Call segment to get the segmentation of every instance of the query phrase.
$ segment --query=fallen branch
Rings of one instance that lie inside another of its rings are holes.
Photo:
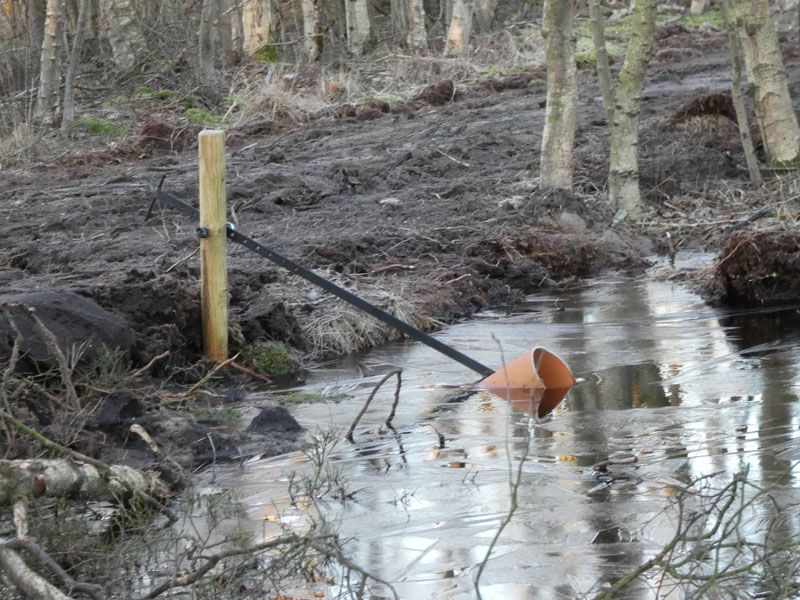
[[[143,367],[133,372],[132,376],[134,379],[138,378],[142,376],[146,373],[158,362],[170,356],[170,351],[166,351],[160,354],[159,354],[154,357]]]
[[[272,383],[272,381],[269,377],[256,372],[232,360],[229,364],[230,367],[235,369],[263,383]]]
[[[376,385],[370,394],[361,410],[356,417],[351,426],[347,434],[346,439],[352,443],[354,440],[353,435],[355,429],[363,416],[366,412],[371,402],[382,385],[392,377],[397,375],[397,385],[395,393],[395,399],[390,416],[387,420],[387,425],[389,425],[394,416],[396,406],[399,399],[399,395],[401,383],[401,369],[396,369],[386,374]]]
[[[198,390],[206,385],[220,370],[233,363],[239,357],[240,353],[237,353],[236,355],[226,360],[219,363],[205,376],[188,390],[183,397],[186,398],[193,396]]]
[[[20,591],[30,598],[45,600],[72,600],[71,598],[30,568],[17,552],[4,545],[0,545],[0,569],[12,584]]]
[[[108,492],[114,499],[118,499],[126,491],[164,515],[172,522],[177,521],[177,516],[151,494],[164,498],[168,495],[166,487],[159,479],[148,477],[136,470],[123,465],[110,465],[61,445],[51,440],[4,411],[0,411],[0,418],[7,422],[45,447],[75,460],[84,465],[63,461],[30,460],[10,461],[0,461],[0,465],[8,463],[10,468],[16,464],[28,466],[30,478],[19,481],[13,475],[14,471],[3,471],[0,467],[0,504],[12,502],[26,490],[32,496],[55,495],[54,490],[61,489],[64,496],[73,496],[83,488],[94,489]],[[52,481],[55,486],[48,486],[46,462],[54,462],[72,466],[75,470],[61,474],[74,477],[73,483],[61,487],[57,485],[58,479]],[[95,476],[89,482],[82,480],[87,476]],[[11,488],[16,485],[16,492]]]

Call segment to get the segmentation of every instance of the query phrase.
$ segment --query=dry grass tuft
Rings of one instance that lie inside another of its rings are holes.
[[[330,300],[317,307],[313,314],[304,320],[301,326],[307,349],[316,357],[350,354],[394,340],[400,339],[401,335],[394,329],[351,306],[336,300]],[[413,324],[418,320],[413,304],[391,293],[385,292],[379,296],[362,295],[364,299],[377,305],[400,320]]]

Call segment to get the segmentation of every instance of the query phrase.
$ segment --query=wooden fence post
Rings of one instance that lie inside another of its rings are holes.
[[[204,130],[198,136],[199,158],[201,257],[201,298],[203,329],[203,350],[206,357],[219,362],[228,359],[228,300],[226,242],[225,140],[225,132],[220,130]]]

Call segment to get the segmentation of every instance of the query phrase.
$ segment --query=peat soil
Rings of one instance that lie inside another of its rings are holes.
[[[576,146],[575,193],[542,193],[537,178],[546,89],[544,72],[466,85],[444,81],[407,105],[344,106],[304,124],[267,120],[229,133],[227,180],[230,218],[243,233],[426,328],[463,318],[487,306],[511,305],[531,291],[608,271],[644,268],[648,254],[690,247],[730,251],[722,267],[704,270],[696,280],[720,301],[763,302],[797,293],[799,232],[789,201],[782,212],[744,223],[774,193],[781,202],[795,185],[794,174],[781,174],[763,191],[750,191],[737,129],[730,108],[726,35],[716,30],[691,31],[670,25],[660,30],[659,51],[652,65],[643,99],[640,149],[642,182],[649,208],[643,221],[617,220],[604,192],[608,168],[608,128],[593,71],[580,71],[580,120]],[[165,123],[148,122],[137,141],[103,155],[89,154],[62,164],[37,164],[0,173],[0,287],[16,297],[35,291],[75,292],[118,316],[132,332],[131,356],[139,367],[165,351],[172,353],[155,374],[193,363],[199,356],[200,326],[196,224],[166,208],[144,223],[153,188],[165,174],[164,190],[197,206],[197,161],[191,138],[181,137]],[[233,351],[263,340],[283,341],[309,354],[353,350],[393,338],[393,332],[354,335],[350,346],[324,341],[337,333],[334,317],[341,308],[326,295],[242,248],[231,245],[228,258]],[[749,270],[736,270],[740,261],[759,262],[759,243],[774,244],[778,229],[786,264],[769,264],[769,288],[751,289]],[[800,98],[797,45],[786,42],[785,55],[793,97]],[[9,352],[14,336],[0,337],[0,356]]]

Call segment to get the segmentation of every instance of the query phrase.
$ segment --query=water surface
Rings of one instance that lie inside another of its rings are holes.
[[[674,524],[663,510],[677,488],[704,474],[732,474],[749,465],[751,478],[792,494],[799,484],[800,311],[795,307],[754,310],[713,310],[680,284],[648,278],[607,277],[568,291],[538,294],[510,313],[488,313],[440,332],[439,338],[485,364],[497,366],[538,344],[560,354],[581,380],[549,418],[539,423],[501,399],[482,392],[453,401],[454,391],[441,386],[475,381],[475,374],[419,344],[387,346],[353,361],[314,371],[305,390],[324,394],[330,401],[296,406],[295,415],[311,432],[348,428],[381,372],[393,364],[403,368],[403,383],[394,432],[381,427],[392,403],[393,381],[380,392],[356,431],[355,444],[338,443],[331,462],[347,480],[352,499],[341,503],[333,492],[319,505],[327,518],[337,522],[353,560],[393,583],[401,598],[474,598],[474,575],[509,507],[509,479],[523,459],[516,514],[496,545],[480,583],[484,599],[575,598],[614,580],[646,560],[672,536]],[[308,462],[298,454],[214,469],[214,488],[237,488],[258,536],[275,535],[279,522],[302,525],[308,509],[293,504],[287,491],[289,472],[308,472]],[[592,466],[610,459],[617,462],[600,478]],[[316,589],[334,598],[339,591],[335,585]],[[446,438],[445,449],[438,448],[437,432]],[[642,587],[634,597],[654,597]],[[372,597],[389,595],[377,589]]]

